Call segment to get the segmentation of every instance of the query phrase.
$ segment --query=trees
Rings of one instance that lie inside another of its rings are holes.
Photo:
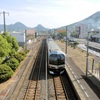
[[[5,36],[4,34],[0,34],[0,63],[2,63],[3,59],[9,56],[14,55],[17,51],[19,47],[17,42],[15,38],[10,36],[7,32],[6,32]]]
[[[10,45],[5,38],[4,39],[2,35],[0,35],[0,63],[1,63],[3,58],[7,56],[8,56],[11,51],[11,46]]]
[[[4,64],[0,65],[0,82],[1,82],[5,81],[11,77],[13,73],[12,69],[8,66]]]
[[[3,35],[2,33],[2,35],[7,41],[11,48],[11,52],[8,54],[13,55],[14,55],[18,49],[19,47],[17,42],[15,38],[11,36],[6,32],[6,35]]]
[[[5,64],[7,64],[14,72],[16,69],[19,65],[19,62],[16,58],[12,57],[14,58],[9,58],[11,59],[7,60]]]
[[[17,42],[15,38],[10,36],[8,33],[5,33],[5,36],[4,34],[0,34],[0,82],[3,82],[7,80],[11,77],[13,73],[19,65],[20,61],[22,61],[26,55],[27,52],[28,54],[28,51],[18,52],[17,52],[19,47]]]
[[[59,39],[63,39],[64,36],[65,38],[66,34],[66,30],[57,30],[58,34],[57,34],[59,38]]]
[[[76,37],[76,34],[74,30],[71,34],[71,37]]]

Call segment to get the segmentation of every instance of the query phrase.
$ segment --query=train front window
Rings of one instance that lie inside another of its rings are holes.
[[[49,58],[49,63],[55,65],[60,65],[65,64],[65,56],[62,54],[51,54]]]

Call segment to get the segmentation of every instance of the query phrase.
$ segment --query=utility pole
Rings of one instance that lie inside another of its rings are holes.
[[[9,16],[9,13],[4,11],[1,13],[0,14],[0,15],[3,14],[4,26],[4,35],[6,32],[6,27],[5,18],[5,14],[8,14]]]
[[[88,31],[87,42],[87,46],[86,59],[86,78],[88,75],[88,53],[89,55],[88,50],[89,46],[88,48],[89,44],[89,33]]]
[[[66,49],[65,53],[67,54],[67,25],[66,28]]]

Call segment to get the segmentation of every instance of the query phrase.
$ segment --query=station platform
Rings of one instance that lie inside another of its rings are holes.
[[[67,61],[66,66],[67,67],[65,67],[70,79],[71,79],[71,81],[75,89],[75,90],[79,97],[79,100],[100,100],[100,94],[99,96],[100,90],[98,86],[100,86],[100,81],[99,81],[94,77],[90,74],[89,74],[87,78],[86,76],[77,66],[76,64],[75,66],[75,64],[71,59]],[[94,84],[97,83],[97,85]]]

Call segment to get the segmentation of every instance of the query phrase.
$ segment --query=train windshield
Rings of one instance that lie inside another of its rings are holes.
[[[62,54],[51,54],[49,57],[49,63],[55,65],[60,65],[65,64],[65,56]]]

